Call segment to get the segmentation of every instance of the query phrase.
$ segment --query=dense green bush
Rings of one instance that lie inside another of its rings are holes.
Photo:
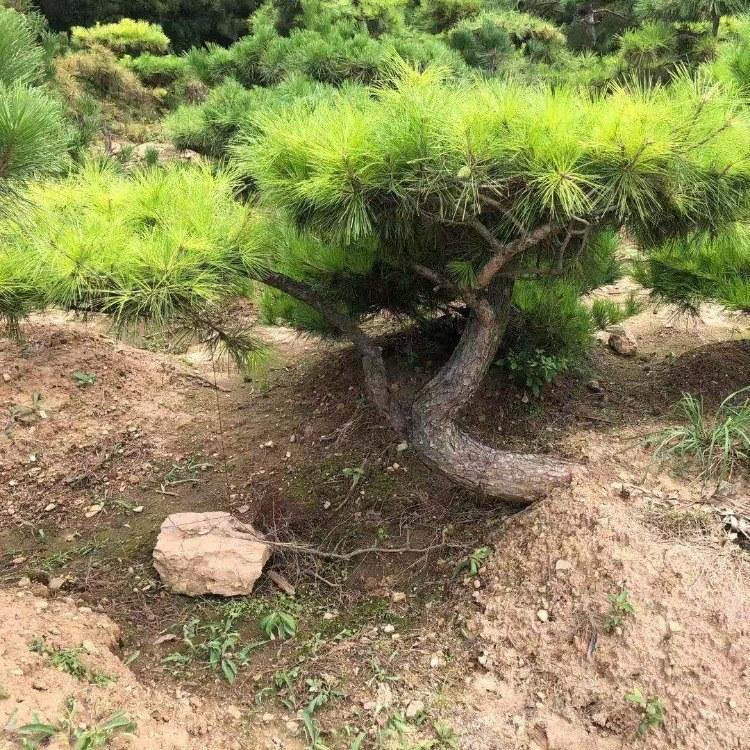
[[[234,78],[247,87],[258,85],[275,85],[288,76],[306,76],[321,82],[339,85],[345,82],[372,83],[390,75],[391,61],[397,56],[422,67],[435,61],[458,73],[466,68],[460,57],[436,37],[407,28],[404,23],[403,9],[400,3],[378,2],[357,4],[302,0],[292,26],[283,35],[278,32],[278,10],[273,6],[265,4],[253,16],[250,34],[240,40],[228,50],[210,49],[192,51],[187,57],[200,80],[214,85],[227,77]]]
[[[714,58],[717,54],[718,44],[714,37],[703,30],[661,22],[648,22],[637,28],[631,29],[622,35],[619,52],[619,57],[626,71],[655,79],[668,81],[676,70],[686,67],[693,68]]]
[[[269,88],[255,87],[247,89],[233,79],[228,79],[220,86],[212,90],[205,102],[198,105],[180,107],[166,119],[165,126],[175,146],[179,148],[187,148],[215,157],[225,156],[229,145],[239,132],[246,137],[254,132],[254,120],[263,114],[276,112],[298,100],[314,102],[327,95],[326,87],[305,77],[292,77],[277,86]]]
[[[481,0],[422,0],[417,6],[413,15],[415,25],[430,33],[437,34],[448,30],[460,22],[477,16],[483,10],[483,4]]]
[[[45,53],[36,40],[35,31],[24,16],[14,10],[0,7],[0,209],[4,211],[6,199],[15,195],[16,182],[55,170],[65,163],[71,138],[69,129],[64,121],[62,105],[53,92],[40,85],[44,70]]]
[[[461,21],[446,32],[445,38],[448,45],[462,56],[468,65],[494,72],[498,70],[516,50],[510,36],[504,28],[495,22],[494,14],[483,13],[475,17]]]
[[[244,288],[242,279],[254,265],[252,246],[244,240],[248,229],[247,210],[234,200],[234,184],[229,177],[206,167],[151,169],[126,178],[111,164],[89,163],[80,173],[58,183],[36,184],[29,193],[28,219],[20,224],[8,220],[2,227],[3,245],[0,251],[0,265],[13,273],[4,286],[14,285],[31,305],[57,305],[80,310],[99,310],[111,313],[121,325],[143,317],[156,324],[187,312],[196,315]],[[12,310],[0,308],[0,314],[13,315]]]
[[[164,53],[169,49],[170,41],[159,26],[146,21],[124,18],[115,23],[99,24],[89,28],[79,27],[73,27],[71,31],[71,39],[74,46],[81,48],[104,47],[120,55],[128,54],[135,55],[146,53]]]
[[[665,67],[670,64],[676,62],[676,33],[673,27],[665,23],[649,22],[639,28],[628,30],[622,36],[620,44],[619,55],[629,69],[641,72],[646,72]]]
[[[232,49],[228,49],[214,44],[209,44],[201,48],[193,48],[184,54],[189,70],[203,83],[208,86],[214,86],[219,84],[227,77],[234,76],[234,54]]]
[[[536,61],[550,63],[558,59],[564,48],[565,38],[559,30],[551,24],[529,14],[512,11],[503,12],[483,12],[469,19],[463,20],[446,32],[445,39],[449,45],[460,53],[469,65],[492,71],[496,71],[515,50]]]
[[[124,17],[140,18],[161,25],[177,50],[185,50],[211,41],[229,45],[247,31],[247,20],[258,4],[257,0],[39,0],[38,5],[49,20],[52,28],[58,31],[67,31],[73,26],[91,26],[98,22],[104,23],[117,21]]]
[[[0,83],[8,86],[13,84],[24,85],[38,83],[44,71],[45,52],[36,41],[34,30],[23,15],[13,10],[0,7]]]
[[[134,72],[144,84],[151,86],[166,87],[188,74],[190,67],[188,59],[184,57],[173,55],[154,55],[150,53],[145,53],[136,57],[126,57],[121,61],[126,67]]]
[[[199,105],[184,105],[166,119],[165,126],[176,147],[192,149],[201,153],[218,157],[224,154],[229,143],[239,130],[256,113],[256,106],[262,89],[248,90],[233,79],[229,79],[212,91],[205,102]]]
[[[721,18],[727,15],[747,12],[750,6],[746,0],[692,0],[688,2],[675,2],[675,0],[637,0],[635,7],[636,15],[641,19],[649,21],[654,20],[660,20],[668,22],[695,23],[705,22],[710,25],[710,29],[713,36],[717,36],[719,31]]]

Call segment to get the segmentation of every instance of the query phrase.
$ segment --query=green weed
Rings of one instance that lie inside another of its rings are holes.
[[[183,628],[183,644],[189,649],[184,652],[175,652],[162,659],[163,664],[172,665],[179,669],[187,667],[196,660],[204,661],[212,671],[220,671],[226,681],[232,684],[236,679],[240,668],[246,665],[252,652],[266,643],[266,641],[256,642],[242,645],[240,633],[235,626],[236,616],[231,611],[220,620],[204,623],[198,618],[191,619]]]
[[[546,386],[553,381],[555,377],[567,371],[571,365],[569,358],[559,355],[550,355],[540,348],[532,351],[525,350],[511,352],[503,359],[496,362],[505,368],[514,382],[532,393],[535,398],[539,397]]]
[[[72,373],[71,377],[75,384],[82,387],[92,385],[96,383],[97,378],[96,374],[82,371],[76,371]]]
[[[30,643],[29,648],[32,652],[47,656],[52,666],[80,681],[87,681],[93,684],[103,685],[111,682],[113,678],[88,668],[81,660],[81,656],[84,652],[84,648],[57,648],[49,646],[42,638],[36,638]]]
[[[41,721],[36,718],[30,723],[22,726],[16,731],[22,742],[23,750],[35,750],[45,744],[57,735],[63,735],[67,740],[67,745],[73,750],[95,750],[106,746],[114,736],[123,733],[134,733],[138,726],[122,711],[117,711],[102,723],[87,729],[75,721],[76,704],[72,699],[67,702],[67,712],[60,722],[55,724]]]
[[[686,423],[668,428],[648,440],[649,444],[655,444],[655,456],[660,460],[671,457],[696,460],[701,468],[701,476],[719,479],[730,477],[737,468],[746,466],[750,458],[750,400],[747,396],[750,386],[730,394],[722,402],[714,415],[707,417],[702,398],[684,393],[677,405],[677,410]]]
[[[610,610],[605,623],[606,632],[613,633],[623,626],[628,618],[635,615],[635,609],[630,600],[630,595],[627,589],[624,588],[616,594],[609,594],[608,599],[610,606]]]
[[[260,627],[264,634],[271,640],[284,640],[295,637],[297,630],[297,621],[292,615],[282,610],[277,609],[270,612],[260,620]]]
[[[490,556],[490,549],[486,547],[481,547],[476,549],[466,557],[461,560],[456,567],[453,576],[455,578],[464,571],[471,577],[476,577]]]
[[[634,687],[633,690],[625,694],[625,700],[637,706],[641,715],[639,726],[637,732],[639,736],[642,736],[652,729],[661,726],[664,722],[664,716],[665,712],[663,704],[660,698],[653,696],[646,697],[638,687]]]
[[[333,685],[325,678],[311,678],[306,680],[307,690],[309,698],[307,704],[300,714],[307,739],[307,750],[331,750],[322,739],[322,732],[318,721],[315,716],[316,712],[332,700],[343,697],[343,693],[335,689]]]

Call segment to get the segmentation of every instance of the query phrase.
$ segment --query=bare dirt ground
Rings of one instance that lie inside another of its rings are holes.
[[[643,439],[675,419],[669,410],[683,390],[703,395],[709,408],[750,381],[750,353],[745,322],[709,307],[701,320],[676,319],[672,310],[649,308],[625,324],[639,340],[639,357],[623,359],[602,346],[593,352],[590,373],[560,379],[538,400],[528,398],[493,371],[465,422],[488,441],[566,455],[580,465],[574,486],[523,512],[486,504],[430,473],[394,441],[365,403],[355,359],[346,348],[274,329],[264,332],[279,353],[269,373],[252,383],[213,369],[202,354],[164,355],[117,342],[95,321],[87,324],[62,316],[47,316],[28,323],[25,344],[0,341],[0,406],[7,420],[0,438],[0,717],[0,747],[21,747],[17,728],[35,717],[60,725],[75,699],[75,723],[97,728],[121,710],[138,725],[135,734],[112,735],[111,747],[280,748],[357,748],[500,750],[624,747],[711,749],[744,746],[748,711],[748,554],[728,534],[718,509],[748,512],[748,486],[738,477],[718,488],[654,463]],[[184,639],[183,628],[196,619],[205,627],[224,625],[231,611],[223,600],[175,597],[162,590],[149,559],[159,524],[170,511],[230,510],[280,540],[346,552],[365,546],[415,549],[450,542],[426,554],[382,552],[336,562],[293,552],[275,555],[272,565],[296,586],[295,598],[281,595],[267,579],[232,621],[243,644],[259,642],[258,620],[269,608],[282,607],[298,620],[298,637],[254,649],[231,686]],[[405,392],[417,388],[440,357],[406,336],[389,343],[391,363]],[[664,709],[664,722],[637,736],[645,709],[624,698],[635,689]],[[306,734],[299,712],[321,693],[329,701],[314,714],[319,738]],[[62,672],[53,662],[60,650],[73,650],[84,665],[83,678]],[[493,551],[476,578],[456,566],[480,546]],[[625,590],[635,611],[614,627],[609,597]],[[631,290],[624,282],[599,292],[618,299]]]

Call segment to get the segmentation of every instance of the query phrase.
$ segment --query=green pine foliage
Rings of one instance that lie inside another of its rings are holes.
[[[477,17],[482,11],[485,5],[479,0],[422,0],[417,6],[413,14],[413,21],[415,26],[433,34],[445,32],[463,21]]]
[[[6,86],[19,85],[34,85],[40,81],[44,73],[45,51],[37,42],[33,28],[25,17],[20,13],[13,10],[0,7],[0,83]]]
[[[136,74],[144,84],[154,87],[166,87],[186,76],[190,69],[189,60],[183,56],[171,55],[156,55],[149,52],[134,57],[124,57],[122,63]]]
[[[731,309],[743,312],[750,312],[750,236],[745,225],[736,225],[717,235],[698,235],[689,242],[666,241],[647,255],[637,267],[637,278],[661,300],[675,304],[691,312],[697,312],[701,302],[708,300],[720,303]]]
[[[165,120],[165,126],[177,148],[188,148],[213,157],[225,157],[229,147],[236,137],[248,138],[255,131],[254,120],[262,113],[280,112],[297,101],[311,105],[315,102],[340,95],[335,89],[302,76],[292,76],[276,86],[246,88],[231,78],[212,90],[205,101],[198,105],[183,105]],[[356,86],[345,86],[345,93],[352,94]],[[359,92],[359,96],[368,96],[364,89]]]
[[[747,99],[750,94],[750,33],[722,46],[719,51],[716,60],[711,63],[709,69],[711,73],[716,79],[732,86],[736,86],[740,90],[740,94]]]
[[[750,8],[750,4],[745,0],[637,0],[635,7],[636,15],[642,19],[659,19],[670,22],[694,23],[699,22],[705,22],[711,25],[711,32],[715,37],[719,31],[721,18],[728,15],[735,15],[747,12]]]
[[[8,199],[16,196],[18,184],[22,181],[60,168],[65,162],[71,134],[63,118],[63,109],[57,97],[43,86],[45,51],[37,42],[35,31],[25,16],[14,10],[0,7],[0,213],[5,211]]]
[[[78,26],[71,29],[71,40],[74,47],[86,48],[97,47],[104,47],[119,55],[129,54],[136,55],[147,53],[158,54],[167,52],[171,42],[159,25],[150,23],[146,21],[123,18],[116,23],[98,24],[88,28]]]
[[[549,63],[559,60],[565,44],[565,37],[558,28],[540,18],[515,11],[493,11],[481,13],[457,23],[445,33],[445,38],[449,46],[459,52],[470,66],[496,72],[505,62],[507,58],[515,51],[535,61]]]
[[[296,268],[297,277],[311,279],[345,310],[400,309],[440,302],[409,270],[407,258],[450,273],[460,265],[476,268],[487,255],[474,233],[460,222],[481,209],[481,195],[503,196],[506,212],[528,227],[587,216],[612,229],[597,233],[588,245],[563,258],[566,282],[525,282],[517,286],[516,303],[529,321],[529,341],[548,352],[583,352],[590,335],[592,320],[577,300],[591,287],[613,280],[618,274],[616,226],[626,225],[648,248],[666,234],[679,246],[691,245],[687,232],[717,229],[741,215],[750,177],[747,163],[738,158],[750,133],[731,96],[706,80],[678,79],[671,88],[618,87],[608,95],[586,96],[571,90],[526,86],[506,81],[474,82],[469,95],[464,85],[446,82],[438,71],[405,71],[392,88],[378,90],[375,97],[341,98],[312,107],[301,105],[258,119],[258,136],[233,149],[239,168],[257,184],[264,199],[284,209],[311,234],[353,248],[376,237],[380,250],[365,285],[349,280],[342,286],[328,283],[342,273],[329,274],[317,264],[318,256],[310,252],[310,269]],[[500,238],[513,236],[513,228],[491,212],[488,218]],[[543,254],[524,263],[549,269],[558,259]],[[364,307],[362,285],[368,289]]]
[[[26,179],[57,169],[64,164],[69,140],[69,134],[63,120],[63,111],[60,102],[43,89],[19,85],[0,84],[0,186],[7,181]]]
[[[30,308],[51,305],[79,311],[98,311],[110,314],[118,326],[126,327],[140,320],[155,326],[183,324],[205,336],[219,330],[215,310],[225,301],[247,292],[249,279],[259,266],[262,249],[248,240],[253,223],[246,208],[234,200],[235,184],[229,173],[217,173],[206,166],[148,169],[127,177],[111,164],[91,162],[78,173],[60,182],[37,183],[26,195],[28,201],[17,217],[2,224],[2,255],[0,285],[8,301],[0,311],[11,324]]]
[[[449,83],[438,69],[420,73],[408,70],[369,100],[341,100],[315,108],[293,107],[279,116],[264,118],[261,138],[237,152],[239,166],[258,181],[264,194],[285,207],[298,220],[321,231],[353,241],[373,233],[388,239],[394,253],[413,245],[414,218],[426,211],[437,219],[456,220],[480,208],[479,193],[489,190],[503,197],[506,210],[526,224],[594,215],[625,224],[644,236],[720,226],[740,214],[750,174],[748,165],[736,155],[744,152],[749,127],[732,97],[710,82],[683,77],[669,88],[615,87],[608,96],[590,96],[570,90],[523,86],[509,81],[486,81],[467,86]],[[456,245],[458,256],[464,260],[470,243]],[[505,195],[511,179],[516,188]]]
[[[556,280],[544,282],[521,281],[517,283],[514,292],[513,302],[523,316],[522,334],[515,341],[511,339],[507,343],[512,349],[529,354],[539,351],[562,358],[569,364],[582,360],[590,347],[593,325],[589,312],[581,302],[581,291],[579,285],[570,280]]]

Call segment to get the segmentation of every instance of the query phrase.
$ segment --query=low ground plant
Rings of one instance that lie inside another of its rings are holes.
[[[123,711],[118,711],[102,722],[89,727],[78,722],[75,716],[77,708],[75,701],[71,699],[67,701],[65,716],[58,722],[52,723],[37,719],[20,727],[16,731],[24,750],[35,750],[46,745],[56,738],[72,750],[94,750],[108,746],[113,738],[121,734],[130,734],[136,732],[137,726]]]
[[[739,390],[726,397],[713,414],[707,414],[702,397],[684,393],[675,410],[682,418],[683,424],[669,427],[649,439],[649,443],[655,446],[655,455],[657,459],[675,458],[683,461],[690,460],[697,463],[702,477],[714,479],[726,479],[739,469],[746,468],[750,459],[750,386]]]

